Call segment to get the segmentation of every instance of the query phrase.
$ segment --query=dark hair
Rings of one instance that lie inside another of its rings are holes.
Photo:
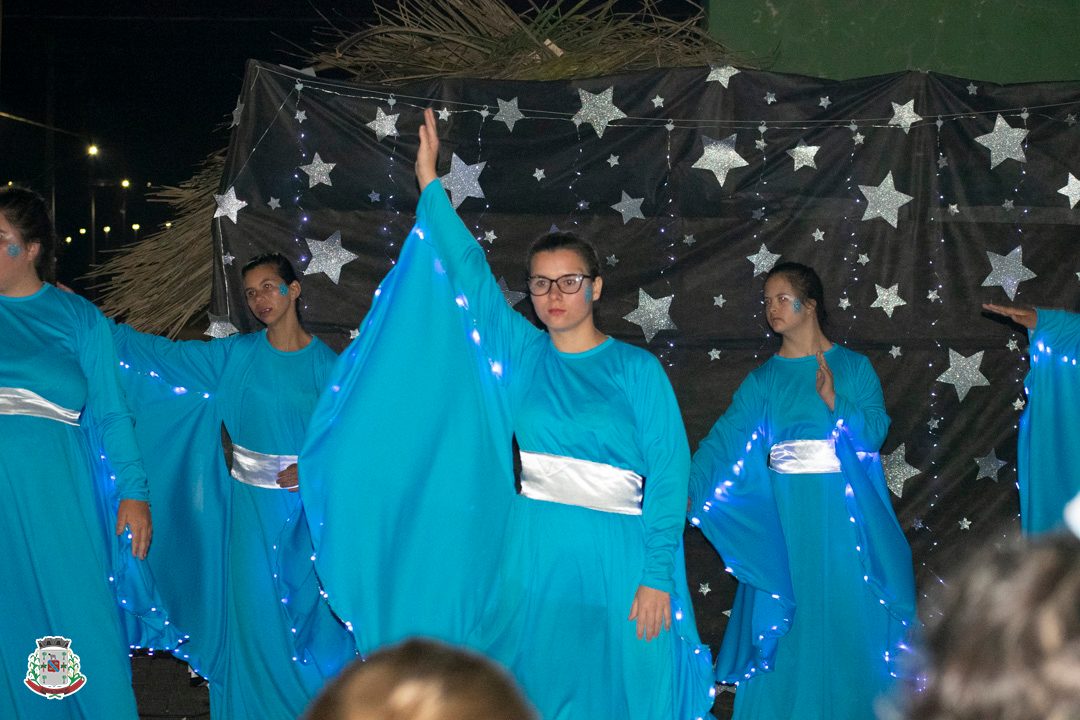
[[[600,261],[598,252],[591,242],[573,233],[560,231],[548,233],[537,238],[528,249],[525,260],[527,274],[531,274],[531,264],[535,255],[539,253],[565,249],[571,250],[577,253],[585,264],[587,274],[594,277],[600,277]]]
[[[941,588],[941,612],[928,620],[924,645],[926,688],[910,697],[908,715],[911,720],[1074,720],[1080,717],[1080,540],[1068,533],[1023,540],[1003,549],[985,548],[964,565],[959,575]]]
[[[365,661],[357,660],[328,685],[308,709],[304,720],[535,720],[536,715],[508,675],[492,662],[481,656],[433,641],[414,639],[373,654]]]
[[[775,276],[781,276],[789,281],[796,293],[802,301],[811,300],[815,301],[815,310],[819,326],[823,331],[827,327],[828,316],[825,304],[823,284],[813,268],[797,262],[781,262],[776,265],[766,274],[765,281]]]
[[[266,265],[271,266],[277,274],[287,284],[298,281],[298,277],[290,260],[280,253],[262,253],[244,264],[241,271],[241,278],[245,277],[248,273],[257,268]],[[303,325],[298,297],[295,309],[298,322]]]
[[[21,236],[24,244],[37,243],[41,246],[35,261],[35,268],[40,279],[47,282],[55,282],[56,252],[56,236],[54,226],[44,199],[37,193],[29,189],[18,187],[5,187],[0,190],[0,211]]]

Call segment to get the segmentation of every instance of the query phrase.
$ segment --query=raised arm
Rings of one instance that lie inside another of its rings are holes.
[[[118,358],[144,376],[153,373],[164,382],[193,391],[210,392],[216,391],[226,364],[227,357],[233,345],[233,338],[205,341],[198,340],[178,341],[156,335],[139,332],[127,325],[110,321],[113,340]]]

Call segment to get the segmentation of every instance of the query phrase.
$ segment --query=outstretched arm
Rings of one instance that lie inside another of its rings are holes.
[[[1038,320],[1038,313],[1036,309],[1023,307],[1007,306],[989,303],[983,303],[982,308],[988,312],[1007,317],[1017,323],[1029,330],[1033,329],[1036,325]]]

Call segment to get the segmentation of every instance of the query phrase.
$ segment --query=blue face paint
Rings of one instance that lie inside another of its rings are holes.
[[[799,313],[803,307],[801,302],[798,298],[794,298],[792,302],[792,308],[795,313]]]
[[[18,245],[14,243],[8,243],[6,250],[8,257],[14,258],[19,256],[22,252],[22,248]]]
[[[593,300],[593,288],[591,284],[585,289],[585,301],[590,304]]]
[[[280,295],[284,296],[288,295],[289,287],[284,283],[280,283],[278,288]]]

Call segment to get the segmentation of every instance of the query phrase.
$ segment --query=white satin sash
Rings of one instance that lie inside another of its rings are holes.
[[[278,490],[286,489],[277,484],[278,473],[297,462],[297,455],[280,455],[266,454],[247,449],[234,443],[233,448],[233,459],[231,474],[233,478],[243,483],[262,488]]]
[[[68,409],[56,404],[25,388],[7,387],[0,387],[0,414],[7,415],[22,415],[33,416],[53,420],[73,426],[80,426],[81,411]]]
[[[532,499],[574,505],[600,511],[628,515],[642,515],[643,478],[635,472],[606,464],[562,456],[522,451],[520,455],[522,467],[521,476],[521,494]]]
[[[772,470],[781,474],[809,474],[836,473],[841,471],[840,461],[835,451],[835,440],[795,440],[776,443],[770,450],[769,466]]]

